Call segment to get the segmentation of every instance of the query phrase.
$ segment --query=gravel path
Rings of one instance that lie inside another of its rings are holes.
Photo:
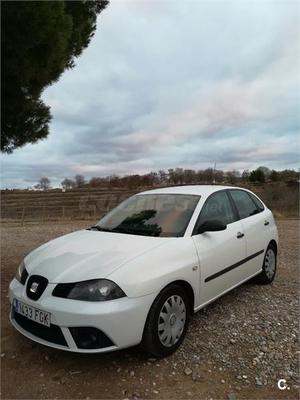
[[[86,226],[86,222],[11,227],[6,224],[2,228],[1,255],[2,337],[1,341],[2,399],[41,398],[126,399],[261,399],[299,399],[298,330],[298,281],[299,249],[298,220],[280,220],[278,224],[280,236],[280,248],[278,274],[273,284],[269,286],[258,286],[252,283],[245,284],[224,296],[194,316],[184,343],[178,351],[167,359],[157,360],[148,357],[138,348],[101,355],[83,355],[54,350],[32,342],[13,330],[8,321],[9,306],[7,295],[7,286],[14,273],[18,263],[24,255],[41,243],[65,233]],[[278,390],[277,383],[279,379],[286,379],[286,390]]]

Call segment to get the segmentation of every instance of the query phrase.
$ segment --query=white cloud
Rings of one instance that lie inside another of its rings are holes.
[[[89,47],[78,61],[77,66],[63,75],[59,82],[46,90],[43,98],[51,106],[53,117],[49,139],[34,145],[28,145],[8,156],[2,156],[3,177],[2,186],[20,185],[27,180],[33,183],[44,173],[58,183],[65,177],[79,172],[90,176],[99,174],[144,172],[148,170],[180,166],[204,167],[216,160],[225,168],[257,166],[264,163],[281,168],[297,166],[295,145],[299,129],[299,48],[300,44],[298,23],[300,7],[294,2],[283,2],[274,0],[250,1],[175,1],[124,0],[112,2],[100,17],[97,32]]]

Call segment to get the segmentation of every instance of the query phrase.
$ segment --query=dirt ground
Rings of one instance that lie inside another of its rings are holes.
[[[166,359],[156,360],[143,353],[138,347],[108,354],[93,355],[75,354],[49,348],[30,341],[12,328],[8,320],[9,311],[8,286],[22,257],[39,245],[57,236],[86,226],[88,222],[64,223],[52,223],[19,227],[6,224],[2,227],[1,255],[1,396],[5,399],[201,399],[299,399],[299,393],[298,306],[298,281],[299,251],[298,220],[279,220],[278,224],[280,236],[280,246],[278,272],[274,283],[269,286],[258,286],[252,283],[245,284],[221,298],[195,315],[192,320],[184,343],[176,353]],[[277,383],[279,379],[286,379],[286,388],[279,391]]]

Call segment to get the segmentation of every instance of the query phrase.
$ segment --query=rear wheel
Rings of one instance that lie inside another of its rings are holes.
[[[171,284],[160,293],[155,300],[150,310],[145,326],[142,345],[146,351],[157,357],[161,357],[169,355],[175,351],[181,344],[185,336],[189,320],[190,310],[189,300],[185,291],[179,286],[175,284]]]
[[[277,260],[276,247],[272,244],[270,244],[267,249],[265,254],[262,271],[256,278],[256,282],[260,284],[269,284],[274,280],[276,272]]]

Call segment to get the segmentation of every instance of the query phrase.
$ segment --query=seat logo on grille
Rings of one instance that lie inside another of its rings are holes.
[[[39,285],[37,282],[33,282],[30,288],[30,292],[35,293],[36,293]]]

